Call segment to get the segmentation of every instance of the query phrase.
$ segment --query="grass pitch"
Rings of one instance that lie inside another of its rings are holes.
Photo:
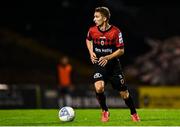
[[[100,109],[75,109],[76,116],[73,122],[61,122],[58,117],[58,109],[43,109],[27,110],[29,109],[24,110],[20,109],[21,110],[0,110],[0,126],[180,126],[180,109],[138,109],[138,114],[139,114],[141,118],[141,122],[137,122],[137,123],[131,121],[129,113],[130,114],[128,109],[110,109],[110,121],[106,123],[102,123],[100,120]]]

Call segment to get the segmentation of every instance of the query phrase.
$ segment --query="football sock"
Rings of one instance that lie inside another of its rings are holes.
[[[125,99],[124,98],[125,103],[130,109],[131,115],[135,113],[136,113],[136,111],[133,101],[132,97],[129,95],[129,98]]]
[[[106,104],[106,98],[104,94],[104,92],[100,93],[97,93],[96,91],[96,97],[102,109],[102,110],[107,111],[108,111],[108,108]]]

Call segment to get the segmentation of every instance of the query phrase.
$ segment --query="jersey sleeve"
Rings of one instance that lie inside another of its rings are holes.
[[[90,28],[87,34],[87,35],[86,39],[90,41],[92,40],[91,29],[92,28]]]
[[[118,29],[115,36],[117,37],[115,37],[116,39],[115,38],[116,46],[118,48],[124,47],[123,37],[122,36],[122,32],[119,30]]]

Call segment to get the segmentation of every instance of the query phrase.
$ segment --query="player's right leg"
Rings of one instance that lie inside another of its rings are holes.
[[[102,110],[101,121],[103,122],[107,122],[109,119],[109,115],[108,108],[106,104],[106,97],[104,93],[104,88],[107,81],[106,80],[106,69],[103,67],[97,64],[95,64],[95,72],[93,76],[94,84],[96,95],[96,97]]]
[[[95,85],[96,95],[96,97],[102,109],[101,120],[102,122],[106,122],[109,121],[109,114],[110,116],[107,105],[106,104],[106,97],[104,93],[104,88],[105,84],[103,80],[98,80],[100,81],[96,81],[94,85]]]

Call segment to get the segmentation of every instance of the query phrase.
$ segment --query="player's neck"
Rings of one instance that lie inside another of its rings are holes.
[[[109,23],[105,23],[100,26],[99,27],[99,28],[101,31],[105,31],[109,29],[111,26]]]

